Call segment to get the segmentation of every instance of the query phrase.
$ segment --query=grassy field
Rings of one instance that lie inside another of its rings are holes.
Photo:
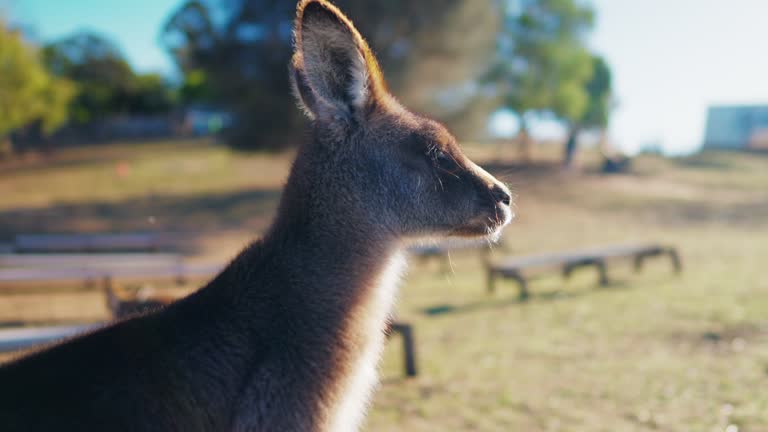
[[[643,274],[635,274],[626,266],[611,266],[612,286],[597,289],[593,273],[584,271],[568,282],[554,276],[533,281],[531,301],[519,303],[513,282],[502,282],[496,295],[486,295],[479,257],[473,252],[452,255],[452,271],[444,274],[437,265],[412,265],[401,291],[397,315],[415,325],[421,376],[415,379],[401,379],[400,344],[388,344],[383,365],[383,380],[366,427],[372,431],[488,430],[492,431],[768,431],[768,155],[711,153],[675,160],[646,157],[636,159],[634,174],[608,177],[591,173],[588,162],[584,174],[563,174],[550,168],[545,154],[534,169],[491,159],[495,150],[473,145],[466,150],[511,184],[517,195],[517,221],[506,231],[505,242],[511,252],[524,253],[634,241],[657,241],[678,246],[685,264],[683,275],[673,276],[667,261],[650,262]],[[234,254],[248,235],[257,235],[269,222],[290,162],[290,155],[239,155],[205,141],[70,150],[49,161],[33,160],[0,167],[0,241],[16,232],[130,230],[170,230],[194,234],[196,260],[220,261]],[[34,322],[99,320],[106,316],[101,296],[90,292],[24,293],[17,290],[0,297],[0,322]]]

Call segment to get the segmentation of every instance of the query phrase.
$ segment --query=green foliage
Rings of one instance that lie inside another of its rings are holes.
[[[162,113],[170,111],[174,106],[178,97],[176,91],[170,87],[162,76],[156,73],[148,73],[144,74],[139,74],[134,77],[133,84],[131,91],[128,110],[133,113],[147,114]]]
[[[592,76],[591,57],[584,45],[583,37],[593,24],[593,13],[591,9],[581,5],[574,0],[522,0],[505,2],[504,26],[499,41],[499,55],[497,63],[487,77],[501,90],[501,102],[522,116],[531,111],[551,111],[561,117],[569,119],[579,118],[587,108],[589,98],[583,84]]]
[[[521,120],[524,156],[529,153],[526,136],[525,114],[534,111],[551,113],[566,123],[570,130],[566,145],[564,161],[566,166],[571,165],[576,150],[579,130],[585,127],[603,127],[607,125],[610,108],[611,79],[609,67],[601,58],[593,56],[586,47],[584,36],[593,26],[593,11],[576,0],[519,0],[504,2],[505,10],[504,25],[499,41],[499,58],[487,77],[500,91],[502,104],[518,113]]]
[[[207,103],[213,101],[214,97],[208,76],[204,70],[200,69],[193,69],[185,72],[181,88],[179,90],[179,97],[182,102],[187,103],[193,103],[198,102]]]
[[[560,46],[562,51],[556,56],[557,60],[553,66],[554,71],[550,72],[557,77],[552,79],[555,83],[552,93],[551,109],[556,115],[567,120],[577,120],[581,118],[588,108],[590,96],[587,92],[585,85],[593,74],[591,56],[586,49],[575,45],[571,46]]]
[[[598,56],[592,56],[592,77],[586,84],[586,90],[589,96],[587,107],[582,116],[580,122],[583,126],[588,127],[603,128],[607,127],[612,105],[612,76],[610,68],[602,57]]]
[[[35,49],[26,43],[19,33],[7,29],[2,21],[0,21],[0,141],[11,132],[36,122],[40,124],[45,133],[51,133],[67,119],[67,106],[74,93],[74,86],[68,81],[52,77],[44,68]]]
[[[603,129],[607,127],[611,106],[611,73],[609,67],[601,57],[593,55],[590,59],[590,67],[591,77],[579,89],[580,97],[587,96],[577,112],[575,103],[568,105],[573,111],[568,111],[556,108],[554,111],[569,124],[570,129],[566,143],[563,162],[565,167],[570,167],[573,163],[578,144],[578,137],[582,128],[594,128]]]
[[[52,73],[76,82],[78,86],[77,95],[72,104],[73,120],[79,124],[116,114],[151,114],[169,111],[175,102],[175,95],[159,74],[136,74],[115,44],[102,36],[86,32],[80,32],[46,45],[42,51],[46,66]]]

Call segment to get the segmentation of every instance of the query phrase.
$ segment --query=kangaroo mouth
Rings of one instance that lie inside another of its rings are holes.
[[[497,206],[494,216],[489,218],[487,237],[494,241],[498,241],[501,237],[503,229],[514,219],[515,215],[511,208],[508,206]]]
[[[471,220],[466,224],[452,230],[449,235],[461,237],[485,237],[492,241],[497,241],[500,237],[504,227],[510,223],[514,219],[514,214],[508,206],[495,206],[497,207],[489,212],[484,212]]]

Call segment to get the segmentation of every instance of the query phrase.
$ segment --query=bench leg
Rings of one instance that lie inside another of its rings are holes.
[[[524,276],[518,272],[513,272],[515,273],[503,274],[503,277],[513,279],[516,281],[519,291],[519,297],[522,302],[529,298],[528,283]],[[495,293],[496,287],[496,280],[500,273],[495,271],[491,268],[486,268],[486,281],[488,294],[492,294]]]
[[[497,275],[495,271],[489,267],[487,267],[486,272],[486,282],[487,294],[491,294],[495,293],[496,286],[495,285],[496,277]]]
[[[404,372],[407,377],[415,377],[418,373],[416,364],[416,360],[413,331],[410,324],[394,323],[391,326],[391,330],[401,334],[404,359]]]
[[[671,259],[674,270],[676,273],[680,273],[682,270],[682,263],[679,255],[676,249],[674,248],[668,248],[667,253]]]
[[[570,279],[573,271],[573,267],[569,265],[567,265],[563,267],[562,271],[562,275],[563,277],[566,281]]]
[[[524,301],[528,300],[529,296],[528,286],[527,281],[520,273],[513,273],[510,277],[516,281],[518,285],[519,293],[519,297],[520,301]]]
[[[185,276],[184,267],[182,263],[177,261],[176,266],[176,275],[175,282],[177,286],[184,286],[188,282],[186,277]]]
[[[634,268],[636,272],[641,272],[645,258],[666,254],[670,259],[675,273],[680,273],[682,270],[682,265],[680,257],[676,249],[674,248],[661,249],[661,250],[648,253],[637,254],[634,258]]]
[[[600,286],[604,287],[609,285],[609,279],[607,273],[607,267],[604,260],[597,260],[594,264],[598,272]]]
[[[113,289],[112,278],[109,276],[104,276],[102,280],[102,284],[104,291]]]
[[[663,249],[653,249],[648,251],[640,252],[634,256],[634,269],[636,273],[642,272],[644,261],[645,263],[646,258],[655,257],[664,254],[666,251]]]
[[[604,260],[589,260],[579,263],[569,264],[564,267],[562,272],[565,279],[569,279],[573,272],[575,270],[582,267],[593,266],[595,267],[598,273],[598,282],[600,286],[608,286],[610,282],[608,277],[606,264]]]
[[[638,273],[642,271],[645,256],[642,254],[638,254],[636,255],[635,255],[633,260],[634,264],[633,268],[634,268],[635,273]]]

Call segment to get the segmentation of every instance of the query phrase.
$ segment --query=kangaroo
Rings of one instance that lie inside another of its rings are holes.
[[[0,370],[0,429],[6,431],[353,431],[359,429],[378,378],[376,370],[395,293],[395,286],[403,267],[403,243],[412,239],[441,236],[496,237],[512,217],[509,189],[463,155],[451,134],[439,123],[408,111],[389,93],[374,55],[349,19],[327,0],[304,0],[298,3],[294,41],[295,52],[289,68],[296,97],[311,121],[311,137],[299,148],[273,223],[262,239],[245,248],[220,274],[200,290],[160,310],[127,319],[3,366]]]

